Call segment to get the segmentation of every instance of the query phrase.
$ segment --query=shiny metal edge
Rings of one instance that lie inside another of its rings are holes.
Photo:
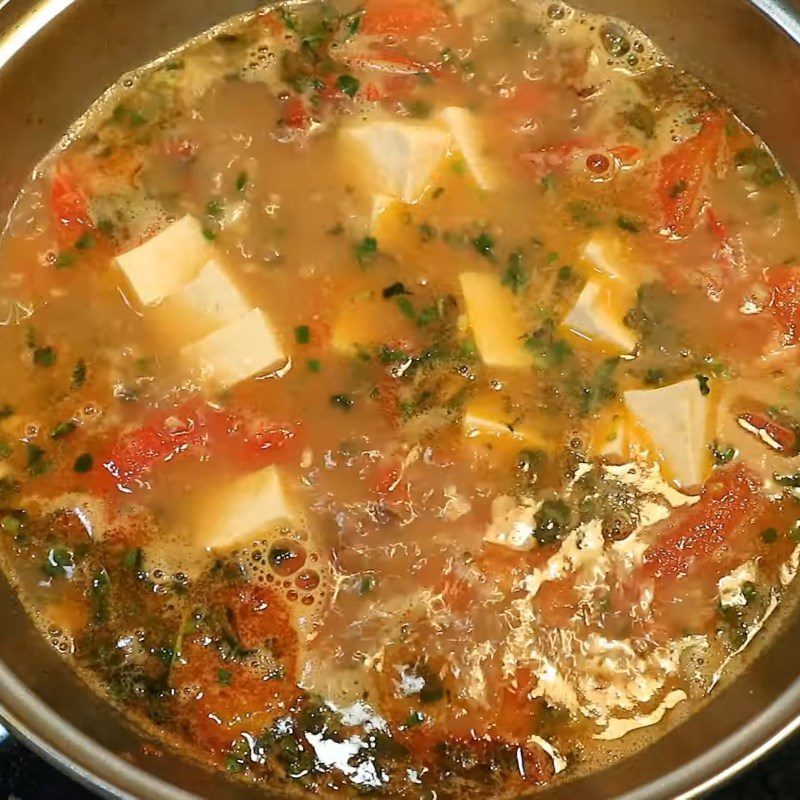
[[[161,800],[192,800],[198,796],[176,788],[119,757],[56,715],[0,661],[0,695],[15,698],[26,710],[29,722],[25,722],[6,704],[0,703],[0,721],[18,738],[43,759],[82,785],[104,797],[114,800]],[[727,738],[665,779],[648,783],[616,800],[692,800],[719,788],[762,759],[800,729],[800,676],[779,699],[735,734]],[[28,42],[77,0],[44,0],[29,13],[14,21],[0,37],[0,70]],[[800,14],[783,0],[742,0],[756,9],[800,46]],[[47,731],[53,739],[70,743],[70,753],[54,746],[37,731]],[[13,10],[13,0],[0,0],[0,13]]]
[[[196,796],[178,789],[131,764],[88,737],[52,712],[46,704],[23,684],[23,683],[0,662],[0,695],[16,698],[17,705],[24,707],[27,719],[23,721],[7,704],[0,704],[0,721],[15,736],[44,760],[82,785],[103,797],[113,800],[137,800],[137,798],[181,800],[194,800]],[[68,742],[70,751],[54,746],[50,740]],[[39,732],[47,730],[47,739]],[[102,771],[96,768],[102,764]]]

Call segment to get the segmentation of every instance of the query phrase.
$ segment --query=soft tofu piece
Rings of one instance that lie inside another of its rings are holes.
[[[407,203],[413,203],[423,194],[429,183],[432,175],[442,162],[448,150],[450,136],[446,131],[434,126],[407,122],[378,121],[347,128],[343,134],[356,146],[363,167],[367,172],[367,181],[378,191]]]
[[[342,355],[353,357],[364,351],[388,342],[415,341],[417,330],[415,323],[402,315],[392,302],[388,302],[377,292],[366,291],[345,302],[339,311],[331,332],[331,348]]]
[[[503,397],[495,394],[474,398],[466,408],[462,422],[465,437],[479,441],[504,441],[516,447],[524,447],[548,451],[552,446],[542,433],[541,428],[532,424],[530,420],[518,420],[512,411],[509,411]]]
[[[222,388],[227,388],[257,374],[267,372],[281,365],[287,360],[279,341],[264,313],[259,309],[254,309],[243,316],[195,342],[181,349],[181,354],[191,367],[200,371],[204,378]]]
[[[709,470],[708,435],[710,411],[709,399],[701,393],[699,382],[692,378],[665,387],[649,390],[633,390],[624,393],[624,402],[635,420],[661,457],[670,476],[683,487],[695,486],[704,482]]]
[[[575,304],[563,321],[563,326],[579,337],[591,341],[603,349],[623,353],[629,353],[635,349],[638,337],[621,321],[622,314],[613,307],[612,288],[598,281],[590,280],[580,294]]]
[[[631,261],[628,249],[620,238],[602,233],[595,233],[585,244],[581,252],[584,263],[592,269],[612,279],[631,284],[638,284],[640,280],[634,265]]]
[[[535,516],[542,505],[542,501],[536,501],[530,498],[524,498],[519,504],[512,496],[502,495],[493,499],[491,506],[491,520],[483,536],[483,541],[520,552],[529,551],[536,546],[537,542],[533,534],[535,529]]]
[[[502,285],[496,275],[489,273],[462,273],[459,278],[470,326],[482,361],[489,366],[520,368],[530,365],[531,359],[525,351],[523,342],[526,332],[523,322],[516,308],[512,293]]]
[[[480,188],[488,191],[496,187],[496,176],[486,155],[482,134],[475,117],[468,109],[453,106],[442,109],[440,117],[450,132],[453,143],[452,147],[462,155],[467,166],[475,181]]]
[[[173,223],[141,245],[118,256],[115,261],[124,273],[141,303],[146,306],[156,304],[194,278],[200,270],[213,256],[213,248],[203,234],[201,224],[194,218],[188,215]]]
[[[194,278],[168,297],[154,309],[153,315],[165,335],[183,342],[204,336],[219,328],[244,316],[252,308],[225,270],[216,260],[207,263]]]
[[[251,473],[206,494],[196,501],[192,516],[195,541],[200,547],[218,550],[229,550],[250,545],[279,523],[292,521],[295,514],[285,491],[282,478],[277,467],[272,466]]]

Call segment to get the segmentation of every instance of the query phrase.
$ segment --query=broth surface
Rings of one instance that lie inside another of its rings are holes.
[[[0,552],[5,570],[42,632],[84,677],[162,742],[236,778],[300,793],[373,793],[394,797],[508,797],[620,759],[699,705],[737,661],[790,589],[800,558],[800,369],[800,220],[795,186],[761,140],[706,88],[671,64],[642,33],[620,21],[588,15],[561,4],[496,0],[369,0],[276,5],[226,23],[118,83],[71,131],[22,188],[0,240]]]

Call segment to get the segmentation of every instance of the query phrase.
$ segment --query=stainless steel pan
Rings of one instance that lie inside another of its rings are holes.
[[[0,0],[0,213],[6,213],[23,178],[75,118],[117,77],[228,16],[254,8],[255,0]],[[208,773],[175,756],[145,754],[142,738],[111,708],[82,684],[34,629],[4,581],[0,577],[0,714],[14,732],[40,753],[79,780],[110,797],[175,798],[192,796],[241,798],[265,795]],[[625,17],[649,33],[676,61],[705,79],[767,140],[793,175],[800,175],[800,16],[796,5],[776,0],[577,0],[586,8]],[[737,682],[723,688],[703,710],[647,750],[602,772],[545,793],[542,798],[620,798],[635,800],[694,796],[715,786],[751,763],[800,726],[800,618],[786,614],[780,633]]]

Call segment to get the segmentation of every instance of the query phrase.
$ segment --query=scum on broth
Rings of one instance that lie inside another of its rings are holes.
[[[586,15],[561,4],[368,0],[367,4],[283,5],[230,21],[120,82],[86,114],[23,187],[0,242],[2,397],[2,558],[33,619],[83,676],[161,740],[235,777],[325,793],[349,788],[395,796],[513,795],[620,759],[696,709],[773,613],[796,572],[799,386],[792,364],[800,329],[800,289],[794,266],[800,234],[794,187],[764,145],[706,89],[668,63],[646,38],[623,22]]]

